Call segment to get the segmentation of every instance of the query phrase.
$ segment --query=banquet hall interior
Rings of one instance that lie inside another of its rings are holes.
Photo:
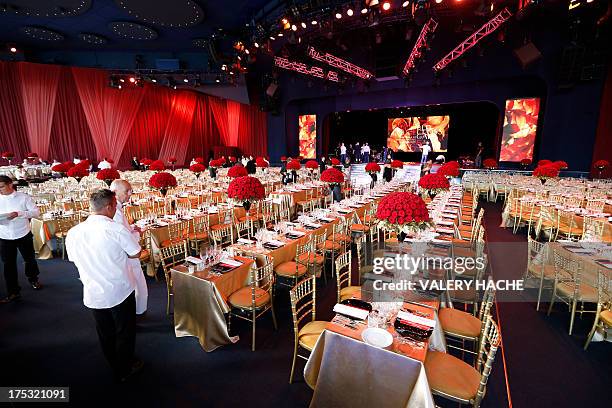
[[[68,403],[75,406],[105,406],[136,401],[141,406],[269,407],[566,407],[610,405],[612,317],[612,0],[129,0],[0,0],[0,257],[3,272],[0,287],[0,405]]]

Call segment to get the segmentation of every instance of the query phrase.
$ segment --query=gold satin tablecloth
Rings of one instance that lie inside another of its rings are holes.
[[[178,266],[172,269],[172,275],[174,299],[174,321],[176,337],[194,336],[198,338],[200,344],[205,351],[210,352],[221,346],[236,342],[238,338],[229,336],[226,320],[224,314],[230,310],[226,300],[232,293],[248,284],[249,278],[249,273],[253,260],[247,258],[235,257],[244,264],[231,271],[220,276],[209,276],[208,271],[196,272],[192,274],[187,273],[187,268],[183,266]]]
[[[607,268],[597,263],[595,259],[601,259],[604,257],[600,254],[596,255],[592,255],[579,253],[575,253],[565,248],[564,245],[580,246],[580,243],[568,243],[552,242],[547,245],[550,245],[550,254],[548,263],[554,266],[554,259],[553,252],[556,251],[566,257],[568,257],[582,263],[581,282],[597,288],[598,284],[598,270],[607,270]]]
[[[431,408],[435,407],[423,364],[418,360],[393,352],[370,346],[363,342],[326,329],[316,343],[304,370],[304,376],[307,383],[315,391],[309,407],[335,408],[374,407],[379,408],[420,407]]]

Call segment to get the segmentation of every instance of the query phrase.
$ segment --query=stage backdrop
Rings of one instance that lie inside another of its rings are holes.
[[[97,161],[105,157],[114,160],[120,169],[128,167],[131,156],[165,160],[176,156],[178,166],[188,164],[192,157],[208,157],[214,146],[236,146],[246,155],[267,156],[267,115],[254,107],[187,90],[175,90],[146,83],[143,88],[127,86],[120,90],[108,87],[108,73],[102,70],[16,62],[0,62],[0,150],[15,152],[17,160],[21,160],[30,152],[34,152],[44,159],[70,160],[76,154]]]

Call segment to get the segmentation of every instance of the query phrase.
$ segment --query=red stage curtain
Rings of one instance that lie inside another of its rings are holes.
[[[96,149],[79,97],[70,68],[62,68],[60,76],[56,101],[56,105],[51,128],[48,160],[56,159],[62,161],[72,160],[73,156],[76,155],[95,161],[96,155]]]
[[[72,68],[72,70],[83,107],[96,147],[98,159],[106,157],[118,162],[145,93],[147,88],[136,88],[116,89],[108,87],[108,74],[103,71],[80,68]]]
[[[19,102],[21,95],[17,73],[14,68],[14,63],[6,62],[0,62],[0,135],[1,139],[0,146],[0,150],[13,152],[16,156],[14,162],[20,161],[29,153],[27,134],[27,129],[24,117],[23,106]]]
[[[48,158],[50,134],[57,92],[57,88],[60,72],[60,66],[54,65],[46,65],[27,63],[18,63],[17,67],[19,74],[22,93],[22,101],[24,109],[24,116],[28,132],[28,137],[30,144],[30,149],[34,152],[38,153],[41,158]]]
[[[226,101],[218,98],[210,97],[212,98],[208,98],[209,105],[215,121],[216,125],[219,130],[219,134],[223,145],[230,146],[230,133],[229,126],[227,118],[227,108]]]
[[[164,135],[164,139],[158,158],[167,163],[168,158],[173,157],[177,159],[176,165],[180,166],[184,165],[190,137],[192,126],[193,115],[196,104],[197,95],[194,92],[185,91],[174,94],[172,109]]]
[[[256,107],[245,105],[241,105],[240,119],[239,126],[237,145],[240,149],[243,155],[252,155],[253,157],[262,156],[267,156],[267,117],[266,113],[262,112]]]
[[[199,95],[194,112],[193,123],[190,139],[189,147],[187,153],[187,159],[198,157],[203,157],[207,162],[211,157],[212,147],[220,144],[219,130],[215,124],[213,116],[209,106],[209,102],[211,98],[203,95]]]
[[[600,112],[591,167],[591,176],[599,176],[599,172],[592,167],[597,160],[606,160],[612,164],[612,115],[609,113],[612,112],[612,63],[608,67],[607,77],[601,99]],[[612,168],[608,168],[600,175],[605,178],[612,177]]]
[[[241,115],[241,104],[235,101],[227,100],[226,103],[227,116],[228,132],[228,140],[226,145],[231,146],[238,146],[238,139],[239,127]]]

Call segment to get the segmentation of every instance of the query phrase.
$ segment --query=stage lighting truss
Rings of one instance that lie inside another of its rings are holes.
[[[504,9],[479,29],[472,34],[464,41],[433,66],[434,71],[439,71],[445,68],[448,64],[457,59],[474,46],[483,38],[493,32],[512,16],[512,13],[506,7]]]
[[[315,60],[323,62],[335,68],[339,69],[357,77],[367,80],[371,79],[375,76],[365,69],[355,65],[347,61],[335,56],[328,53],[324,53],[317,51],[314,47],[310,46],[308,49],[308,55]]]
[[[412,69],[414,69],[416,64],[417,59],[422,55],[422,50],[425,46],[426,48],[428,36],[432,34],[436,30],[438,23],[431,17],[425,25],[424,25],[404,66],[403,71],[404,76],[408,76]]]
[[[274,59],[275,66],[284,69],[289,70],[300,73],[335,82],[339,82],[339,77],[337,72],[331,70],[326,73],[322,68],[314,66],[309,67],[308,65],[300,62],[294,62],[282,57],[275,56]]]

